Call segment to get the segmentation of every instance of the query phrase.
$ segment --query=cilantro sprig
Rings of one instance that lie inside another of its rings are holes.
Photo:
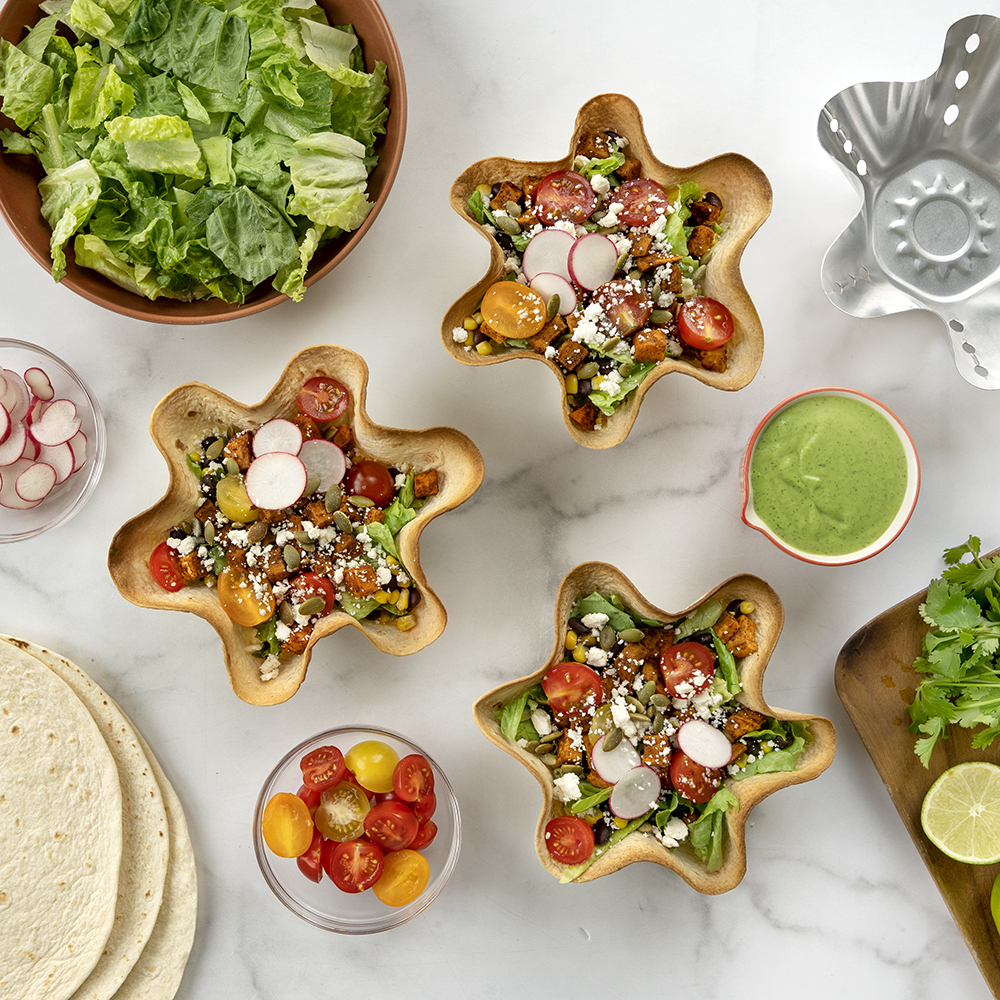
[[[928,586],[927,600],[918,607],[919,614],[931,627],[923,642],[923,655],[914,660],[914,671],[926,675],[919,685],[909,709],[911,720],[910,731],[918,735],[914,750],[926,768],[937,739],[947,738],[947,726],[956,724],[969,729],[984,727],[973,736],[973,746],[978,749],[989,747],[1000,733],[1000,665],[997,654],[1000,649],[1000,556],[980,557],[980,539],[972,535],[964,545],[944,551],[944,560],[948,568]]]

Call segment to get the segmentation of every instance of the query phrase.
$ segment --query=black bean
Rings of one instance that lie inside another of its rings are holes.
[[[727,606],[727,611],[734,615],[738,614],[740,606],[743,602],[743,598],[738,598],[731,601]]]
[[[568,627],[579,635],[584,634],[588,634],[590,630],[586,627],[581,619],[577,618],[570,618],[568,621]]]
[[[592,380],[588,378],[578,379],[578,383],[577,394],[581,396],[588,396],[592,390]]]
[[[611,826],[603,819],[596,823],[593,828],[595,840],[595,845],[600,846],[607,842],[611,838],[612,831]]]
[[[416,587],[410,587],[409,610],[411,610],[419,604],[422,598],[421,593]]]
[[[720,197],[714,192],[709,191],[705,194],[702,200],[707,203],[717,207],[722,207],[723,203]]]

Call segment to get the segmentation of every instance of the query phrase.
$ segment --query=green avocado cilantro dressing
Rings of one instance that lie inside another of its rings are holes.
[[[901,507],[907,485],[907,458],[895,429],[879,411],[857,399],[835,395],[819,395],[798,400],[772,419],[759,436],[751,458],[750,479],[754,510],[760,519],[784,542],[805,553],[827,556],[846,555],[869,546],[886,531]]]

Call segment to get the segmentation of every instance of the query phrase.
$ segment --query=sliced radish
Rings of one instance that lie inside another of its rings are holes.
[[[544,272],[558,274],[569,280],[568,257],[575,240],[574,236],[562,229],[546,228],[534,236],[527,244],[523,253],[522,266],[525,276],[530,282],[534,276]]]
[[[618,251],[612,240],[600,233],[589,233],[575,240],[569,251],[567,262],[570,277],[578,286],[592,291],[613,278],[618,258]]]
[[[684,723],[677,731],[678,748],[696,763],[709,768],[717,769],[728,765],[732,756],[732,744],[724,733],[703,720],[695,719]]]
[[[26,370],[24,374],[24,381],[31,392],[34,396],[43,401],[47,401],[52,399],[54,395],[54,390],[50,380],[46,373],[40,368],[34,367]]]
[[[25,443],[20,457],[33,461],[37,460],[42,447],[31,437],[30,433],[25,434]]]
[[[594,769],[602,780],[614,784],[631,770],[641,764],[641,758],[635,748],[629,740],[624,738],[611,751],[604,751],[605,736],[601,736],[591,750],[591,762]]]
[[[25,419],[29,410],[31,397],[28,389],[20,375],[12,371],[3,369],[2,373],[5,379],[5,387],[0,397],[0,404],[7,410],[12,423]]]
[[[55,484],[57,485],[65,481],[74,471],[75,460],[73,451],[68,442],[53,446],[41,446],[35,445],[36,449],[35,460],[50,466],[54,469],[56,475]],[[24,457],[33,457],[28,454]]]
[[[15,478],[15,489],[18,496],[23,500],[30,502],[38,502],[48,495],[56,483],[56,470],[51,466],[45,463],[33,462]]]
[[[577,302],[576,292],[571,282],[562,276],[551,272],[541,272],[530,279],[529,286],[537,292],[548,302],[554,294],[559,296],[559,307],[558,311],[560,315],[568,315],[575,310]]]
[[[305,440],[298,456],[305,466],[308,479],[319,479],[318,491],[324,492],[342,480],[346,472],[346,459],[342,450],[332,442],[322,438],[316,438]]]
[[[292,421],[282,418],[276,418],[266,422],[258,428],[253,438],[253,452],[256,457],[270,453],[281,452],[293,455],[298,455],[303,443],[303,437],[301,429]]]
[[[661,791],[661,780],[653,769],[645,765],[639,765],[628,771],[621,779],[616,782],[609,798],[609,806],[618,818],[628,820],[635,819],[647,813],[655,806]]]
[[[67,442],[73,453],[74,461],[72,472],[75,473],[81,469],[86,462],[88,440],[86,434],[81,430]]]
[[[9,414],[5,408],[0,405],[0,445],[6,440],[10,433],[12,425]]]
[[[21,459],[24,454],[26,442],[28,436],[25,426],[22,422],[18,421],[12,424],[7,438],[0,446],[0,466],[8,466]]]
[[[31,426],[31,435],[39,444],[51,446],[67,442],[80,430],[81,420],[75,404],[66,399],[58,399],[47,404]]]
[[[37,420],[40,416],[42,411],[45,407],[46,401],[36,397],[32,397],[27,415],[26,414],[25,421],[29,426]]]
[[[42,500],[30,501],[25,500],[18,495],[16,488],[16,482],[19,475],[34,463],[26,459],[18,459],[15,463],[3,469],[0,478],[0,506],[11,509],[29,509],[38,505]]]
[[[291,506],[303,495],[308,479],[305,465],[299,458],[286,452],[271,452],[254,459],[247,470],[245,477],[245,486],[248,498],[254,506],[267,510],[280,510]]]

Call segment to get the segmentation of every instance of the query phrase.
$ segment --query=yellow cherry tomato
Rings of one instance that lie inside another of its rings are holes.
[[[315,824],[323,836],[331,840],[343,843],[364,836],[364,819],[370,808],[370,802],[362,790],[345,780],[333,787],[323,791],[314,815]]]
[[[233,475],[228,475],[220,479],[216,487],[216,504],[219,509],[229,520],[241,523],[253,522],[258,516],[258,511],[249,500],[245,487],[239,476]]]
[[[388,745],[380,741],[368,740],[355,745],[345,756],[345,761],[349,770],[353,773],[362,787],[370,791],[379,793],[393,791],[393,772],[399,760],[398,754]]]
[[[231,620],[237,624],[249,627],[255,626],[270,619],[275,610],[275,599],[269,583],[260,577],[255,581],[246,573],[228,565],[220,575],[217,583],[218,597],[221,605]]]
[[[490,286],[482,300],[481,313],[486,324],[503,337],[521,339],[530,338],[540,331],[546,322],[546,303],[542,296],[527,286],[515,281],[499,281]]]
[[[392,907],[404,906],[417,898],[425,889],[429,880],[429,865],[425,857],[418,851],[407,849],[385,854],[382,876],[372,889],[381,902]]]
[[[270,850],[280,857],[287,858],[298,857],[306,852],[312,843],[314,824],[307,805],[299,796],[291,793],[281,792],[272,796],[265,807],[262,818],[262,831],[265,842]]]

